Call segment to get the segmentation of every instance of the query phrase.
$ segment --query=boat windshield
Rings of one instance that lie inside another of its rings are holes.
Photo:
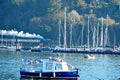
[[[62,64],[58,63],[56,63],[55,66],[55,70],[62,70]]]
[[[50,62],[46,62],[46,70],[56,70],[54,71],[62,70],[62,64],[57,62],[55,63]]]
[[[52,70],[53,64],[54,63],[48,62],[46,62],[46,70]]]

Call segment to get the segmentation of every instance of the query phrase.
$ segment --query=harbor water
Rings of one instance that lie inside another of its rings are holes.
[[[72,53],[68,54],[70,53],[59,53],[60,57],[61,58],[72,65],[76,66],[75,67],[79,68],[79,72],[80,78],[79,76],[78,80],[120,80],[120,55],[102,54],[94,54],[95,58],[94,59],[90,59],[83,57],[87,54],[82,54],[78,53],[80,54],[75,53],[77,54]],[[41,59],[52,56],[56,56],[57,53],[42,53],[26,52],[16,52],[4,50],[0,50],[0,80],[20,80],[20,78],[21,80],[19,72],[21,65],[22,59]],[[22,79],[23,80],[30,80],[28,79]]]

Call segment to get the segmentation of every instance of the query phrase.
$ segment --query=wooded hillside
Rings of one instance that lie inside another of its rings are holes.
[[[113,43],[115,37],[117,45],[119,45],[120,43],[120,36],[119,38],[120,30],[120,0],[0,0],[0,29],[8,30],[13,29],[18,30],[16,31],[21,31],[39,34],[43,36],[44,38],[48,38],[54,40],[54,41],[58,41],[58,32],[59,22],[61,22],[60,26],[62,27],[61,29],[61,33],[63,36],[64,17],[64,9],[66,6],[67,10],[67,34],[68,32],[67,38],[69,38],[70,27],[72,24],[73,30],[73,38],[74,44],[78,45],[80,44],[82,27],[84,26],[84,43],[85,43],[87,36],[88,17],[89,16],[90,17],[90,21],[91,31],[94,29],[91,29],[95,26],[99,25],[97,24],[101,25],[101,19],[103,16],[104,25],[106,25],[107,14],[109,19],[108,21],[109,31],[110,43],[114,44]]]

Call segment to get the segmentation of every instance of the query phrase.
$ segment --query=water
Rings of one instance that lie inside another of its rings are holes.
[[[84,58],[85,54],[62,54],[60,53],[61,58],[66,61],[80,69],[79,73],[80,77],[79,76],[78,80],[119,80],[120,76],[120,55],[104,55],[98,54],[100,55],[96,54],[95,57],[97,58],[93,59],[88,59]],[[21,63],[22,59],[34,59],[43,58],[41,59],[55,55],[57,54],[53,53],[55,54],[51,53],[30,53],[12,52],[3,50],[2,52],[0,49],[0,80],[20,80],[20,77],[19,70],[21,66]],[[28,80],[30,79],[26,79],[24,80]]]

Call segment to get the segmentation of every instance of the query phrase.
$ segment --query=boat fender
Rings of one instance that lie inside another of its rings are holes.
[[[53,77],[56,77],[56,75],[54,71],[53,73]]]
[[[41,71],[39,75],[41,78]]]

